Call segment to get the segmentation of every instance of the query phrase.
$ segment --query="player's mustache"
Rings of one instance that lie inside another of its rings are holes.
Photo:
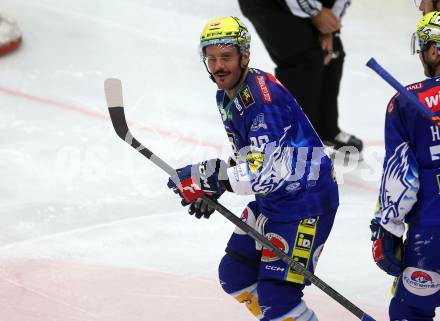
[[[216,76],[224,75],[228,73],[228,71],[223,69],[221,69],[217,71],[213,74]]]

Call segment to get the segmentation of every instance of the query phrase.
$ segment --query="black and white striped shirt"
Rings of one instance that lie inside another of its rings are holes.
[[[300,17],[306,18],[310,17],[315,16],[320,12],[323,6],[324,1],[312,0],[284,0],[287,6],[294,15]],[[351,2],[351,0],[334,0],[332,6],[331,5],[332,10],[337,17],[342,18]]]

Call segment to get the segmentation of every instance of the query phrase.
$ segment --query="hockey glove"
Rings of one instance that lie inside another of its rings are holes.
[[[208,203],[204,200],[200,198],[190,204],[190,206],[188,210],[189,215],[194,215],[199,220],[202,216],[207,219],[211,216],[210,215],[216,210],[214,208],[210,207]],[[213,198],[216,199],[218,198]]]
[[[196,214],[197,219],[203,216],[208,217],[214,211],[203,201],[199,199],[203,196],[207,195],[214,199],[218,199],[223,194],[226,189],[228,184],[228,180],[226,172],[227,165],[223,160],[217,159],[213,159],[187,166],[176,170],[177,175],[170,178],[167,185],[171,189],[176,193],[178,193],[182,199],[181,203],[184,207],[191,203],[189,210],[189,214]],[[198,200],[197,204],[192,202]]]
[[[189,215],[194,215],[198,220],[202,217],[208,219],[210,216],[215,210],[214,208],[210,207],[208,203],[204,200],[200,198],[193,202],[192,202],[188,210]],[[228,162],[229,167],[235,166],[236,164],[235,160],[231,157],[229,157]],[[216,200],[219,197],[210,197]]]
[[[376,219],[371,220],[370,228],[372,233],[371,240],[373,241],[372,252],[374,260],[380,269],[393,276],[399,276],[403,270],[403,242],[402,238],[396,236],[384,229]]]

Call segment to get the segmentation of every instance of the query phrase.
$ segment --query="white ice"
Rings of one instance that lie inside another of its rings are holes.
[[[236,1],[131,0],[127,1],[3,0],[0,10],[16,17],[24,34],[23,45],[17,52],[0,58],[0,321],[98,320],[113,321],[146,320],[150,321],[253,320],[246,310],[222,292],[217,282],[217,267],[233,226],[220,215],[198,221],[186,214],[175,195],[166,188],[167,176],[116,137],[108,118],[103,91],[103,80],[111,76],[123,79],[126,110],[134,136],[175,167],[213,157],[227,157],[230,151],[215,103],[215,85],[209,80],[198,55],[198,37],[205,22],[210,18],[229,15],[242,17]],[[424,79],[418,58],[409,54],[410,36],[420,15],[410,0],[354,0],[343,22],[343,38],[347,54],[340,98],[340,123],[343,129],[364,139],[366,143],[365,161],[357,166],[338,167],[341,203],[333,231],[322,255],[315,274],[378,320],[386,320],[392,279],[378,269],[371,258],[368,226],[375,207],[383,152],[383,122],[386,104],[394,91],[364,65],[372,55],[404,84]],[[322,320],[353,320],[357,319],[312,285],[306,289],[306,300]],[[274,66],[249,22],[245,19],[253,33],[252,66],[272,72]],[[221,202],[239,215],[249,198],[225,195]]]

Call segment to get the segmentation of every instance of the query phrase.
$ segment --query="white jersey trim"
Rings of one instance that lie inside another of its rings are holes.
[[[418,176],[417,165],[415,162],[415,158],[407,142],[402,142],[395,150],[393,154],[387,161],[384,167],[384,172],[382,178],[379,201],[380,201],[380,210],[381,224],[386,230],[399,237],[402,236],[405,230],[404,225],[405,216],[410,212],[413,206],[417,201],[417,195],[420,185]]]
[[[234,193],[241,195],[250,195],[254,194],[252,189],[251,180],[248,174],[248,168],[246,163],[241,163],[241,164],[228,168],[227,171],[229,182]]]
[[[322,8],[322,2],[315,0],[285,0],[286,3],[293,15],[304,18],[309,18],[318,15]],[[336,0],[332,8],[333,13],[338,17],[341,18],[345,15],[346,9],[351,5],[351,0]]]

